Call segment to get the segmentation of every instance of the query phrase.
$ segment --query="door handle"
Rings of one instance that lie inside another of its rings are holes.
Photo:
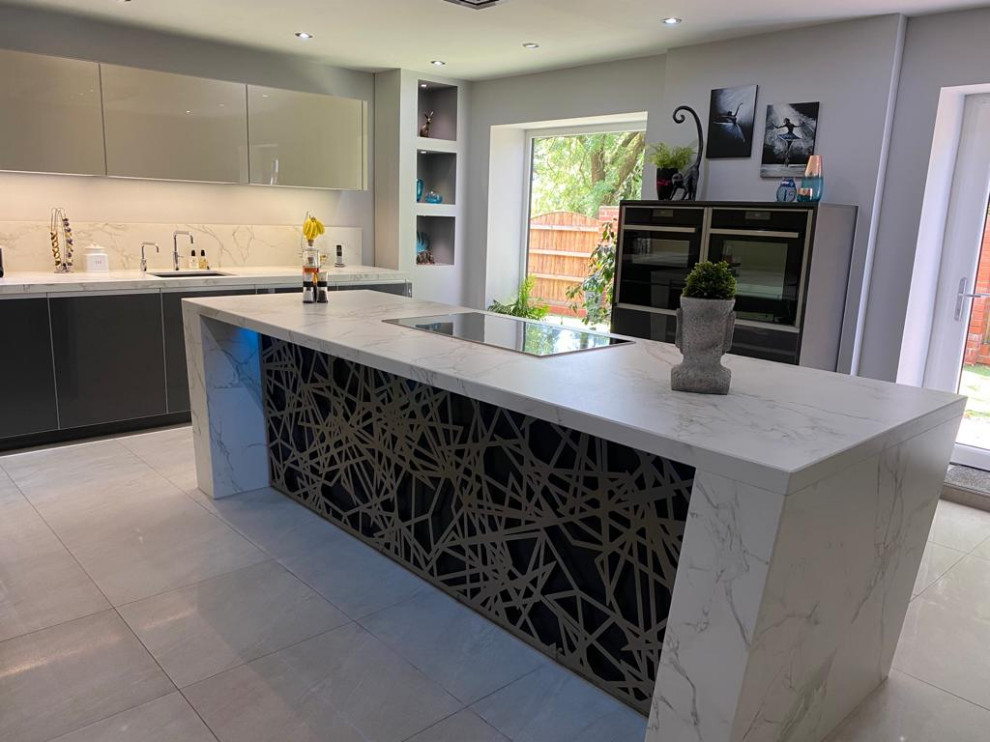
[[[956,321],[961,321],[964,301],[967,298],[990,298],[990,293],[966,293],[967,277],[960,279],[955,308],[954,317]]]

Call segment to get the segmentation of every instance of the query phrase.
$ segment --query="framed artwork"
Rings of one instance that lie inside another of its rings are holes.
[[[809,102],[808,103],[774,104],[768,106],[762,156],[761,177],[768,178],[799,177],[804,173],[810,155],[814,154],[818,123],[820,102]]]
[[[734,158],[747,158],[751,156],[752,150],[758,85],[748,85],[737,87],[711,90],[708,132],[708,144],[707,155],[708,159]]]

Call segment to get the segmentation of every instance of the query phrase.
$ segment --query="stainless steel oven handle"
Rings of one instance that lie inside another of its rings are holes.
[[[755,229],[750,230],[746,229],[720,229],[714,228],[710,230],[710,234],[736,236],[763,237],[769,237],[791,239],[796,239],[801,236],[799,233],[793,232],[770,231]]]
[[[630,231],[644,231],[667,232],[683,234],[694,234],[698,232],[698,229],[693,227],[683,227],[644,225],[628,224],[624,224],[623,229]]]

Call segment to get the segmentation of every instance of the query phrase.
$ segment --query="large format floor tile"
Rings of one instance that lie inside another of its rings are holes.
[[[344,615],[276,563],[268,561],[174,591],[152,597],[121,607],[120,613],[176,684],[180,688],[340,626],[348,621]]]
[[[0,643],[0,740],[15,742],[42,742],[174,691],[174,686],[116,613],[107,611]]]
[[[128,710],[59,737],[51,742],[216,742],[215,738],[195,712],[178,692],[170,694]]]
[[[894,668],[948,692],[990,709],[990,561],[973,556],[967,556],[946,572],[944,576],[911,602],[894,659]]]
[[[187,491],[197,488],[192,430],[187,426],[167,430],[129,436],[119,439],[122,445],[183,491]]]
[[[990,711],[961,699],[921,681],[894,671],[885,683],[828,738],[828,742],[986,742],[990,728]]]
[[[361,624],[465,704],[471,703],[518,679],[550,660],[480,615],[437,590],[428,590],[402,603],[362,619]],[[484,666],[485,672],[477,671]]]
[[[470,709],[466,709],[440,722],[411,738],[408,742],[509,742],[509,740],[488,724]]]
[[[215,501],[214,506],[221,518],[262,548],[350,617],[357,619],[403,601],[429,587],[426,583],[404,568],[308,509],[270,488]]]
[[[400,742],[459,710],[462,705],[357,624],[350,624],[186,688],[183,693],[222,742],[352,742]]]
[[[84,524],[52,524],[55,531],[113,604],[120,605],[226,573],[265,560],[266,555],[216,517],[179,492],[176,497],[165,497],[149,501],[143,507],[130,509],[103,521],[89,521]]]
[[[105,610],[110,607],[100,591],[45,523],[28,504],[13,513],[9,504],[0,508],[0,641]]]
[[[967,553],[972,550],[990,537],[990,513],[977,510],[947,501],[939,501],[929,539],[934,543]]]
[[[964,553],[929,541],[926,545],[922,560],[912,593],[913,598],[932,585],[954,565],[964,557]]]
[[[641,742],[645,738],[647,719],[560,666],[548,664],[472,705],[472,709],[490,724],[514,742]]]

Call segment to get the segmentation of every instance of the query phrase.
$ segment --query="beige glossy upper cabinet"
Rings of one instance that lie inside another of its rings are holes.
[[[243,84],[102,64],[103,100],[106,135],[107,171],[109,175],[156,179],[240,183],[248,183],[246,91]]]
[[[105,171],[100,93],[99,66],[95,63],[10,51],[0,51],[0,170],[102,175]]]
[[[248,86],[248,106],[250,145],[250,182],[257,184],[359,190],[367,188],[367,103],[359,100],[252,86]]]

